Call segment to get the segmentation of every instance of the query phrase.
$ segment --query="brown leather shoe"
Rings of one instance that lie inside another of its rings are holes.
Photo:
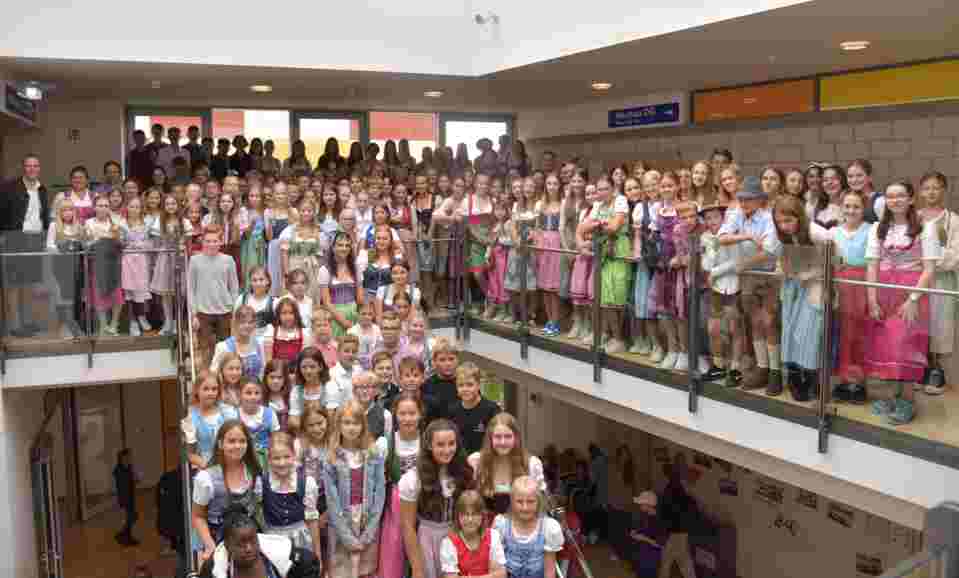
[[[768,368],[754,367],[745,374],[742,387],[747,390],[761,389],[767,387],[769,380],[769,372]]]

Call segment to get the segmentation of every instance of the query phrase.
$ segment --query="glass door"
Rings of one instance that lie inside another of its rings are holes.
[[[62,545],[62,535],[54,485],[53,450],[53,438],[46,434],[39,445],[32,450],[31,469],[34,510],[36,525],[39,565],[39,577],[44,578],[61,578],[63,574]]]
[[[75,397],[75,422],[77,446],[77,461],[80,485],[81,518],[86,521],[112,508],[115,501],[115,490],[112,473],[119,451],[124,448],[123,405],[122,387],[118,385],[78,388]]]
[[[336,139],[339,153],[344,159],[348,157],[350,147],[355,142],[360,142],[364,147],[369,138],[367,115],[361,112],[294,112],[291,123],[291,131],[294,140],[302,140],[306,150],[306,157],[313,169],[317,168],[317,162],[324,154],[327,141],[331,138]]]

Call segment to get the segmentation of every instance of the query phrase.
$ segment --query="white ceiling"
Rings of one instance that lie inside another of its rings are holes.
[[[744,84],[824,72],[959,55],[959,0],[820,0],[564,56],[478,77],[279,67],[166,63],[107,62],[70,59],[0,58],[0,69],[7,68],[10,77],[55,82],[62,96],[118,98],[130,103],[208,106],[250,106],[302,108],[503,111],[560,107],[603,99],[620,101],[651,93]],[[570,31],[581,16],[554,3],[552,11],[543,15],[544,21],[558,26],[562,20]],[[842,40],[870,39],[874,46],[860,53],[844,53],[837,48]],[[530,25],[532,48],[517,57],[518,61],[538,55],[537,37],[550,27],[537,27],[535,19]],[[593,79],[614,82],[614,89],[601,98],[588,87]],[[266,81],[275,87],[272,96],[251,95],[248,85]],[[378,43],[377,52],[404,59],[409,54]],[[443,88],[447,95],[439,101],[423,98],[423,90]],[[450,46],[433,42],[434,52],[441,54]],[[105,36],[94,29],[84,29],[86,37]],[[609,7],[612,0],[594,0],[592,4]],[[407,19],[398,18],[399,28],[414,24]],[[469,11],[478,0],[464,0]],[[112,33],[122,27],[100,25]],[[151,89],[153,79],[162,82],[159,89]],[[422,24],[416,30],[407,37],[418,37]],[[316,28],[329,34],[329,25]],[[238,44],[224,46],[224,53]]]

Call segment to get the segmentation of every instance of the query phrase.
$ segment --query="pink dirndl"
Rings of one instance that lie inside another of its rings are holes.
[[[491,258],[487,272],[487,297],[490,302],[496,304],[504,304],[509,303],[510,299],[509,295],[504,286],[507,269],[509,251],[509,247],[497,243],[493,248]]]
[[[578,255],[575,259],[571,274],[570,295],[574,305],[589,305],[593,299],[594,295],[593,290],[593,257],[590,255]]]
[[[887,289],[878,289],[878,299],[883,319],[879,321],[869,319],[866,324],[868,335],[864,368],[867,376],[878,379],[917,382],[921,380],[928,362],[930,317],[928,296],[922,296],[918,303],[918,315],[915,321],[908,323],[898,316],[898,310],[910,294],[907,290]],[[878,283],[915,286],[921,275],[921,271],[879,270]]]
[[[537,280],[539,289],[550,292],[558,292],[560,285],[560,253],[555,251],[540,251],[536,253],[537,263]],[[561,238],[559,230],[545,230],[540,233],[540,239],[536,247],[540,249],[551,249],[556,250],[561,249]]]
[[[394,485],[382,518],[381,527],[378,574],[380,578],[403,578],[406,567],[406,559],[402,535],[402,524],[400,514],[400,501],[398,485]]]

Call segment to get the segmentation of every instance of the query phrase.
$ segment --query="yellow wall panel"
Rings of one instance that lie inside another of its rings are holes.
[[[959,99],[959,60],[944,61],[824,77],[820,79],[820,110],[833,110]]]

